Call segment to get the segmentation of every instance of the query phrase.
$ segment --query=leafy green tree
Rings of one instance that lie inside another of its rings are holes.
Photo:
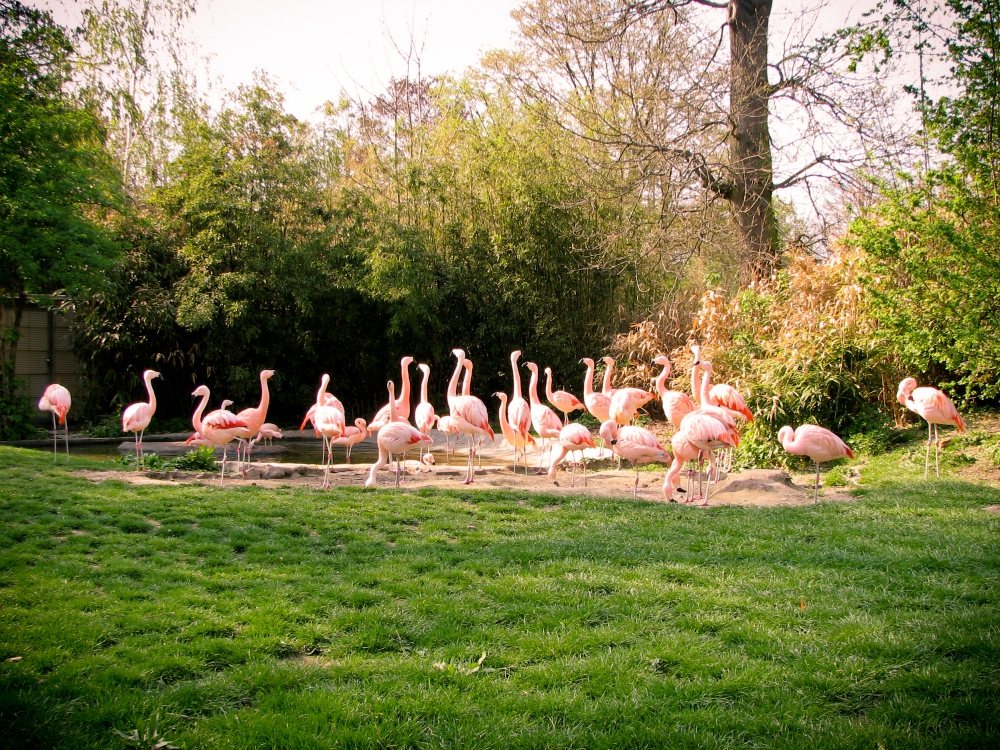
[[[14,385],[11,380],[22,313],[30,295],[64,291],[72,295],[84,295],[99,286],[117,251],[101,225],[101,219],[119,204],[116,173],[102,146],[102,131],[93,114],[76,106],[67,93],[68,57],[73,49],[65,31],[53,22],[51,15],[10,0],[0,0],[0,211],[0,295],[13,302],[13,333],[3,336],[3,399],[12,398]]]

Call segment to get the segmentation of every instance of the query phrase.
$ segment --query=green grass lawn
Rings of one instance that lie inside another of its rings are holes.
[[[547,497],[516,492],[268,490],[252,486],[134,486],[72,477],[43,453],[0,448],[0,746],[14,748],[181,747],[185,748],[478,747],[624,748],[628,747],[993,748],[1000,746],[1000,517],[982,509],[1000,502],[1000,491],[958,481],[874,481],[857,502],[790,508],[697,508],[619,500]]]

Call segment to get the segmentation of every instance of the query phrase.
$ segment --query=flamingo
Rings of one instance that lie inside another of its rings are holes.
[[[429,365],[421,363],[417,365],[423,374],[421,386],[421,394],[420,401],[416,408],[414,422],[416,427],[425,435],[429,435],[432,428],[437,418],[433,405],[428,401],[427,390],[430,369]]]
[[[329,488],[329,471],[332,460],[332,441],[345,433],[345,418],[343,410],[334,405],[328,404],[326,389],[330,379],[329,374],[324,374],[321,378],[321,385],[317,393],[316,402],[307,414],[301,426],[304,427],[305,421],[311,419],[315,430],[323,439],[324,478],[321,488]]]
[[[500,399],[501,403],[499,411],[499,416],[501,431],[506,441],[511,445],[514,450],[514,472],[516,476],[517,459],[519,451],[524,458],[524,451],[527,445],[535,445],[534,440],[530,434],[523,436],[513,428],[507,417],[508,405],[507,394],[502,392],[498,392],[493,395]],[[525,460],[525,473],[527,476],[527,466]]]
[[[587,366],[587,372],[584,382],[584,401],[588,412],[602,423],[610,418],[609,412],[610,406],[610,397],[602,392],[595,392],[593,389],[593,380],[595,369],[594,359],[584,358],[579,361]]]
[[[620,425],[630,424],[634,419],[639,408],[654,398],[653,394],[638,388],[627,387],[615,391],[611,399],[609,410],[609,417]]]
[[[450,441],[452,434],[457,436],[461,434],[455,421],[450,415],[437,416],[437,429],[446,436],[446,460],[450,465]]]
[[[653,365],[662,365],[663,369],[657,378],[655,386],[663,408],[664,413],[668,421],[674,426],[675,430],[679,430],[681,421],[685,415],[695,410],[696,406],[693,400],[683,392],[667,389],[666,382],[671,372],[671,364],[668,357],[662,355],[653,360]]]
[[[531,373],[529,384],[529,396],[532,424],[537,435],[545,442],[559,437],[559,432],[563,425],[553,410],[541,402],[538,397],[537,387],[539,377],[537,364],[528,361],[526,365]],[[543,473],[541,468],[542,460],[540,455],[538,473]]]
[[[300,430],[304,429],[306,423],[311,422],[317,435],[320,436],[315,416],[317,411],[321,406],[331,408],[340,415],[339,420],[340,431],[343,435],[346,420],[344,416],[345,412],[341,402],[334,396],[326,391],[330,378],[329,374],[324,373],[321,377],[321,384],[316,396],[316,401],[307,412],[300,426]],[[323,461],[326,462],[326,440],[324,437],[323,448]],[[328,415],[327,419],[333,419],[336,424],[337,417]]]
[[[223,459],[221,464],[220,481],[220,487],[223,483],[227,456],[227,444],[238,438],[238,433],[246,430],[247,426],[244,421],[224,407],[211,412],[202,419],[202,416],[210,396],[210,392],[207,386],[201,385],[191,395],[200,396],[201,400],[192,418],[192,425],[195,430],[195,435],[188,439],[188,444],[195,443],[200,439],[205,444],[215,446],[220,444],[223,448]]]
[[[602,360],[606,366],[603,378],[602,393],[610,398],[613,396],[617,389],[612,387],[612,379],[615,366],[615,361],[613,357],[607,356],[602,358]]]
[[[935,453],[936,475],[940,477],[939,449],[940,449],[939,425],[954,425],[958,433],[965,433],[967,429],[966,424],[949,397],[940,390],[930,387],[917,387],[917,381],[911,376],[900,382],[897,393],[897,398],[901,405],[914,412],[928,422],[928,436],[925,460],[925,480],[929,474],[929,453],[932,440],[935,444]]]
[[[528,403],[523,397],[521,379],[518,363],[518,359],[521,355],[521,350],[515,350],[510,356],[513,375],[512,395],[507,410],[507,418],[510,425],[519,436],[521,441],[527,444],[531,422],[531,409]]]
[[[581,424],[573,423],[565,426],[560,430],[556,451],[551,458],[548,473],[550,479],[555,482],[557,474],[558,465],[569,452],[583,452],[586,447],[595,448],[597,447],[589,430]],[[575,486],[575,471],[578,463],[574,460],[571,486]],[[587,486],[587,463],[584,462],[584,482]]]
[[[853,458],[855,454],[844,441],[828,429],[815,425],[805,424],[793,430],[791,426],[784,426],[779,430],[778,438],[783,448],[789,453],[808,456],[816,464],[816,474],[814,490],[814,503],[818,501],[819,473],[819,464],[846,457]]]
[[[469,450],[467,476],[463,483],[468,484],[474,482],[474,457],[475,453],[474,442],[476,436],[489,436],[491,442],[495,435],[488,421],[488,414],[485,404],[473,395],[457,395],[458,378],[464,368],[465,354],[462,349],[454,349],[452,353],[457,358],[457,365],[448,386],[447,397],[451,417],[460,433],[465,434],[469,442]]]
[[[156,399],[151,383],[154,378],[160,377],[160,373],[152,370],[146,370],[143,374],[149,401],[133,403],[124,410],[122,418],[122,426],[123,432],[133,432],[135,438],[136,470],[140,470],[140,461],[143,455],[142,450],[142,436],[145,429],[149,424],[156,410]]]
[[[546,367],[544,371],[546,376],[546,392],[547,400],[558,410],[564,414],[563,425],[568,424],[568,413],[577,410],[586,409],[585,404],[578,399],[572,394],[564,390],[552,391],[552,368]]]
[[[332,440],[331,445],[336,445],[345,448],[345,462],[350,465],[351,459],[351,454],[353,446],[367,438],[369,435],[366,422],[363,418],[356,418],[353,426],[345,426],[341,436],[337,437]]]
[[[639,478],[638,465],[644,463],[669,460],[669,454],[650,431],[638,426],[621,426],[613,420],[603,422],[600,428],[600,435],[610,447],[613,453],[631,462],[635,471],[635,478],[633,498],[637,500],[637,491]]]
[[[464,364],[465,370],[462,381],[462,396],[471,396],[471,388],[473,369],[473,362],[469,359],[465,359]],[[477,456],[480,470],[482,468],[481,459],[481,453],[478,452],[481,445],[481,436],[476,438],[476,444]]]
[[[283,435],[277,425],[270,423],[264,423],[261,427],[258,433],[259,438],[270,441],[274,439],[283,439]]]
[[[390,460],[392,456],[396,455],[396,473],[395,486],[398,490],[400,483],[400,455],[404,456],[413,447],[432,443],[432,439],[415,428],[406,421],[399,420],[396,405],[393,381],[388,381],[387,386],[389,397],[388,405],[390,409],[389,421],[378,432],[377,441],[379,452],[378,460],[372,465],[365,486],[372,487],[376,485],[376,477],[378,470]]]
[[[54,462],[58,459],[57,439],[58,435],[57,423],[65,425],[65,442],[67,461],[69,461],[68,432],[68,423],[66,419],[66,415],[71,406],[71,397],[68,389],[58,384],[50,384],[45,390],[38,403],[38,410],[51,411],[53,423],[53,436]]]
[[[674,455],[672,463],[664,482],[663,489],[664,495],[668,500],[672,500],[673,490],[679,488],[679,476],[684,465],[689,462],[697,460],[701,454],[701,450],[691,441],[689,432],[681,430],[672,435],[671,444]],[[688,486],[685,492],[685,503],[691,501],[690,491],[691,479],[691,472],[687,471]]]
[[[258,406],[245,409],[235,415],[246,424],[245,434],[237,434],[241,441],[247,441],[256,436],[265,421],[269,404],[269,391],[267,381],[276,373],[272,370],[267,369],[260,371],[261,398]],[[243,477],[246,478],[247,470],[250,460],[250,452],[251,448],[248,443],[244,453],[242,472]]]
[[[737,420],[743,419],[744,415],[731,409],[713,404],[711,397],[711,377],[713,370],[713,364],[708,361],[696,361],[691,373],[694,379],[699,368],[703,371],[699,391],[699,411],[709,414],[717,418],[724,423],[735,436],[734,446],[738,446],[740,442],[739,426]],[[733,449],[725,448],[723,454],[723,466],[719,469],[727,472],[731,471],[733,456]]]
[[[400,360],[402,385],[399,399],[395,402],[396,420],[405,422],[409,421],[410,409],[410,389],[409,366],[415,359],[411,356],[405,356]],[[368,425],[368,429],[372,432],[376,432],[391,420],[389,405],[385,404],[377,413]]]
[[[700,505],[707,505],[709,498],[714,475],[717,482],[718,476],[716,469],[715,451],[736,445],[738,441],[738,435],[733,427],[728,426],[716,413],[701,409],[686,415],[682,421],[681,431],[686,437],[688,441],[698,448],[700,452],[708,454],[710,467],[708,484],[704,494],[704,500]],[[701,475],[699,471],[699,486],[701,483]]]

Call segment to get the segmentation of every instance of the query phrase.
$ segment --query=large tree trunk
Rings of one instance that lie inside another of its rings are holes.
[[[741,241],[741,281],[744,285],[769,278],[777,265],[778,249],[775,217],[772,200],[773,176],[768,117],[770,89],[767,77],[768,27],[772,0],[729,0],[729,16],[731,63],[730,135],[731,189],[726,197],[730,200]]]

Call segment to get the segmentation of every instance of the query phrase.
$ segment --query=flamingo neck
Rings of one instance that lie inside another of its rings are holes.
[[[550,369],[546,369],[546,394],[547,398],[550,402],[553,401],[552,378]]]
[[[529,396],[531,405],[534,406],[540,404],[537,393],[538,375],[537,369],[531,369],[531,374],[529,384]]]
[[[604,375],[602,389],[602,393],[608,395],[612,388],[612,376],[614,367],[613,363],[606,363],[606,369]]]
[[[397,422],[397,411],[395,401],[394,385],[390,384],[388,389],[389,395],[389,400],[390,422]]]
[[[423,376],[421,388],[421,403],[428,403],[427,391],[429,372],[429,368],[423,370]]]
[[[192,418],[192,425],[196,431],[204,437],[202,416],[208,402],[210,394],[207,393],[201,396],[201,400]]]
[[[513,393],[512,400],[523,399],[522,392],[520,374],[517,362],[517,357],[512,357],[511,360],[513,375]]]
[[[666,364],[656,381],[656,385],[657,393],[661,395],[666,392],[666,381],[670,371],[670,366]]]
[[[700,370],[700,366],[697,362],[692,366],[691,377],[691,387],[693,400],[699,407],[703,406],[699,386],[698,375]]]
[[[408,404],[409,403],[410,389],[409,364],[405,366],[401,367],[402,373],[402,385],[400,395],[400,402]]]
[[[152,381],[152,377],[147,377],[145,380],[146,387],[149,401],[148,401],[151,411],[151,412],[155,412],[156,406],[156,399],[154,391],[151,383]]]
[[[501,403],[499,411],[499,416],[502,434],[513,444],[513,430],[507,418],[506,413],[507,402],[506,393],[500,400]]]
[[[325,396],[329,379],[329,375],[324,375],[321,380],[321,386],[317,392],[316,401],[316,406],[322,406],[325,402]]]
[[[702,376],[701,385],[701,405],[704,406],[710,405],[709,397],[711,376],[708,371],[704,371]]]
[[[584,383],[584,392],[585,398],[592,396],[594,394],[593,385],[593,380],[595,367],[592,361],[590,364],[587,364],[587,371]]]
[[[258,411],[263,414],[266,413],[269,403],[269,392],[267,378],[262,374],[260,378],[261,386],[261,399],[258,407]]]
[[[457,398],[457,390],[459,377],[464,365],[464,357],[459,357],[456,366],[455,370],[449,382],[447,393],[447,400],[450,404],[453,400]]]
[[[471,395],[471,382],[473,366],[470,360],[466,360],[464,363],[464,367],[465,371],[462,384],[462,395],[465,396]]]

